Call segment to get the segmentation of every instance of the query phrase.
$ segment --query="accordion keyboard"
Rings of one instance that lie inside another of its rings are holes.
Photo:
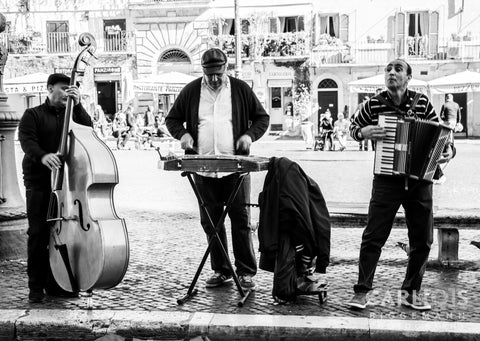
[[[385,128],[386,132],[386,137],[381,140],[377,140],[376,146],[374,168],[374,174],[382,174],[391,175],[394,169],[395,147],[396,132],[397,126],[398,116],[392,115],[379,115],[378,120],[378,125]]]

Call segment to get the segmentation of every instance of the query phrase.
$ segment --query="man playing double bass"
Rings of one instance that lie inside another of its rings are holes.
[[[28,253],[27,266],[29,293],[29,302],[34,303],[39,303],[43,301],[46,292],[49,296],[64,297],[78,297],[78,293],[65,291],[58,286],[52,275],[49,263],[49,253],[48,249],[50,232],[50,225],[46,222],[50,195],[52,191],[51,186],[51,171],[62,166],[61,161],[57,154],[64,121],[67,100],[70,96],[74,102],[73,111],[73,119],[76,123],[92,127],[92,120],[80,102],[80,95],[77,85],[70,86],[70,78],[63,74],[54,73],[49,76],[47,82],[48,97],[43,104],[26,110],[19,124],[19,140],[22,148],[25,153],[22,164],[26,194],[26,200],[28,224]]]

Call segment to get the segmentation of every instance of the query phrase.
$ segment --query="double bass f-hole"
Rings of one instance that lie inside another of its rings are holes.
[[[85,228],[84,225],[83,214],[83,210],[82,205],[80,200],[76,199],[75,198],[74,205],[77,205],[78,203],[78,218],[81,229],[87,232],[88,231],[90,230],[90,224],[87,223]]]

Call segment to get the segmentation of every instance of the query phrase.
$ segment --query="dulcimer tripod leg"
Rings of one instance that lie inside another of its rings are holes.
[[[240,173],[238,179],[234,186],[234,188],[227,201],[224,209],[218,221],[216,227],[213,222],[202,197],[194,180],[191,172],[185,172],[181,175],[187,177],[200,204],[200,208],[205,214],[207,216],[212,237],[209,240],[208,247],[204,254],[204,255],[186,295],[176,301],[180,306],[198,293],[198,291],[195,287],[196,283],[210,252],[211,246],[213,242],[218,242],[222,253],[226,260],[234,281],[241,296],[241,300],[238,302],[238,306],[242,307],[251,293],[251,290],[244,291],[234,270],[227,252],[218,235],[217,228],[223,223],[244,180],[244,177],[249,173]]]

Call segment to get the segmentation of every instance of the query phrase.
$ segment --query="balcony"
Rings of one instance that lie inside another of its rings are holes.
[[[40,33],[28,35],[22,34],[14,34],[0,33],[0,42],[6,46],[9,53],[15,55],[36,54],[34,55],[51,54],[77,54],[80,50],[78,43],[78,34],[67,32],[48,32],[44,38]],[[135,53],[135,38],[133,32],[124,31],[120,31],[115,34],[108,34],[106,31],[103,36],[99,40],[96,36],[97,48],[97,53]]]
[[[291,58],[304,58],[308,56],[308,41],[306,33],[302,32],[294,33],[266,34],[267,35],[256,34],[242,35],[242,59],[248,59],[271,58],[277,59],[282,58],[286,59]],[[217,47],[223,50],[229,58],[235,58],[235,37],[231,35],[210,36],[209,45]]]

